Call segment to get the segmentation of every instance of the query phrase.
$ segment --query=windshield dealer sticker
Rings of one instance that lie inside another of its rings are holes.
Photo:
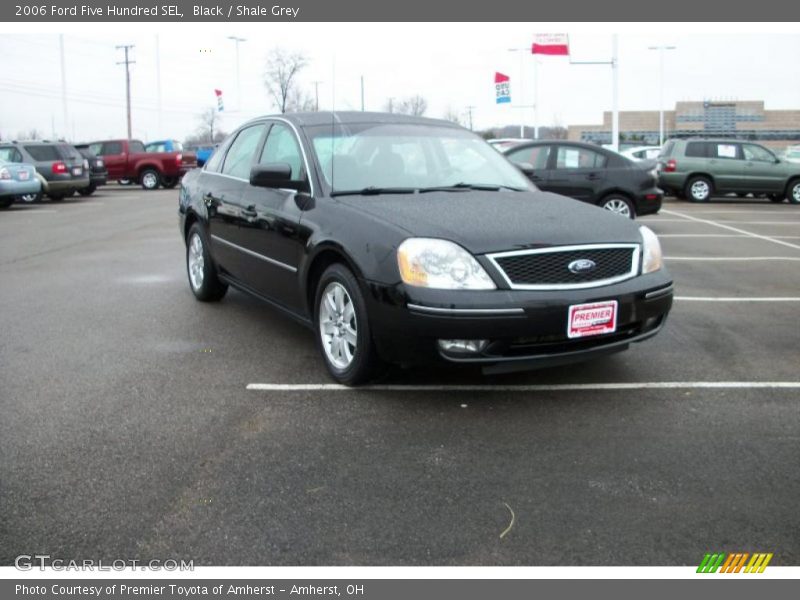
[[[568,338],[577,338],[612,333],[616,331],[618,302],[615,300],[609,301],[585,304],[573,305],[569,307],[568,318]]]

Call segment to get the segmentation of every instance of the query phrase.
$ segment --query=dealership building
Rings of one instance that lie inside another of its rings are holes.
[[[715,137],[754,140],[777,149],[792,145],[800,144],[800,110],[766,110],[763,101],[700,101],[700,102],[676,102],[675,109],[664,112],[665,139],[693,137]],[[619,116],[620,145],[624,147],[635,145],[659,145],[659,111],[620,111]],[[603,125],[573,125],[568,127],[568,139],[610,145],[612,134],[612,114],[608,111],[604,113]]]

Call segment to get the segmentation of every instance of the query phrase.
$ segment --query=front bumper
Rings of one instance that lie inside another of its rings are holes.
[[[379,354],[388,361],[403,364],[416,364],[439,360],[455,363],[479,364],[488,372],[503,372],[572,363],[624,350],[631,344],[653,336],[662,328],[672,304],[673,289],[670,274],[663,270],[612,285],[589,289],[534,291],[500,290],[482,292],[431,290],[401,286],[389,287],[367,282],[370,323]],[[614,333],[571,339],[567,335],[569,306],[615,299],[618,303],[617,328]],[[443,353],[437,346],[438,339],[482,339],[490,342],[482,352],[470,355]]]

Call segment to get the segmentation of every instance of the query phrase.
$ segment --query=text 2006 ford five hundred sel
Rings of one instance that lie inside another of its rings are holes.
[[[513,165],[472,132],[447,122],[389,114],[320,112],[259,118],[240,127],[219,148],[202,169],[189,172],[183,179],[180,197],[180,228],[185,240],[188,278],[193,293],[201,301],[221,300],[229,285],[261,298],[311,327],[328,369],[335,380],[352,385],[367,381],[383,362],[411,364],[432,360],[477,364],[494,373],[578,361],[618,351],[658,333],[672,304],[672,280],[663,265],[659,243],[653,231],[601,209],[536,189]]]

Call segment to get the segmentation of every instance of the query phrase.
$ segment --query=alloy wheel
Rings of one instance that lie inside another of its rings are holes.
[[[710,187],[706,181],[702,180],[699,180],[692,183],[691,188],[690,188],[692,197],[697,200],[705,200],[709,197],[710,193]]]
[[[632,218],[631,209],[627,202],[619,198],[612,198],[603,203],[603,208],[611,212],[627,218]]]
[[[188,262],[188,271],[191,285],[194,290],[198,290],[202,287],[204,279],[204,268],[205,266],[202,240],[199,235],[196,233],[191,236],[189,243]]]
[[[334,281],[325,288],[320,300],[318,323],[324,352],[328,360],[335,368],[343,370],[348,368],[354,360],[357,348],[357,323],[354,304],[345,287],[339,283]]]

